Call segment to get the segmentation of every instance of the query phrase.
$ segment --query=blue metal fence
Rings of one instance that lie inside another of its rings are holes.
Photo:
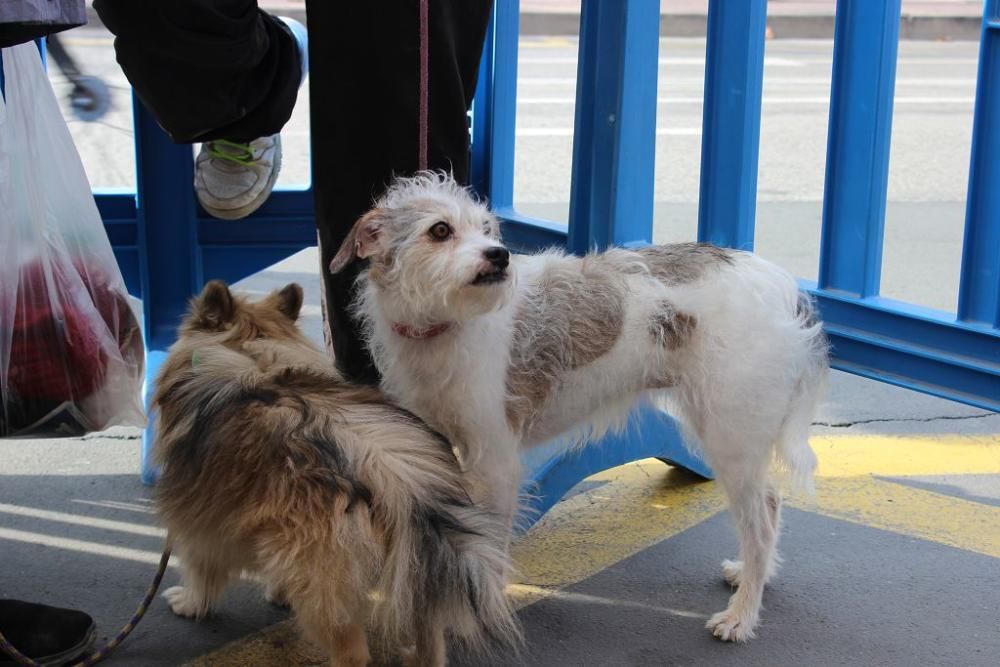
[[[878,296],[901,0],[838,0],[837,8],[819,281],[801,283],[817,297],[832,342],[834,367],[864,376],[989,409],[1000,410],[1000,186],[1000,33],[1000,0],[985,1],[960,298],[957,316]],[[647,242],[650,237],[651,163],[636,146],[652,146],[655,132],[655,80],[648,75],[656,37],[636,28],[636,23],[656,23],[657,0],[630,0],[618,3],[583,0],[570,230],[524,218],[512,207],[515,54],[518,2],[501,0],[477,98],[486,100],[475,116],[482,150],[478,183],[509,221],[506,236],[522,248],[566,242],[576,252],[595,244]],[[698,239],[737,248],[752,249],[767,0],[709,0]],[[632,104],[627,133],[615,127],[615,105]],[[590,151],[600,151],[604,172],[596,173],[587,163]],[[629,179],[629,198],[619,197],[623,177]],[[638,174],[621,171],[635,165],[646,171]]]
[[[802,285],[816,296],[832,343],[835,368],[988,409],[1000,410],[1000,167],[1000,0],[985,1],[958,314],[948,314],[882,298],[879,289],[900,0],[838,0],[837,9],[819,281]],[[504,220],[505,237],[518,250],[563,244],[576,253],[613,244],[643,244],[651,241],[659,11],[659,0],[583,0],[569,226],[522,216],[513,205],[514,158],[519,0],[498,0],[485,50],[473,114],[473,182]],[[238,223],[215,220],[197,209],[192,189],[192,154],[189,147],[172,145],[139,104],[135,106],[138,191],[95,193],[131,293],[143,299],[153,372],[171,339],[187,298],[208,278],[239,279],[315,242],[311,191],[277,191],[260,211]],[[753,247],[766,11],[766,0],[709,0],[698,238],[745,250]],[[578,480],[590,473],[637,458],[659,456],[707,476],[710,472],[684,449],[674,424],[651,410],[638,415],[634,429],[571,457],[532,462],[531,476],[539,486],[538,510],[544,511]],[[153,476],[144,449],[143,479]]]
[[[833,348],[833,367],[860,375],[989,409],[1000,410],[1000,188],[1000,0],[988,0],[985,5],[959,309],[957,316],[879,297],[879,293],[900,0],[838,0],[837,7],[819,283],[801,282],[817,299]],[[656,115],[657,0],[582,1],[570,215],[569,228],[521,216],[513,206],[513,152],[516,103],[518,0],[499,0],[483,66],[474,116],[476,183],[506,221],[505,239],[521,249],[564,244],[575,253],[598,247],[648,243],[652,237],[652,181]],[[698,239],[735,248],[753,249],[767,0],[710,0],[708,16]],[[542,489],[557,493],[567,485],[561,481],[637,455],[671,457],[681,450],[676,432],[650,414],[643,414],[644,430],[595,449],[613,462],[588,453],[594,463],[555,461],[534,473]],[[703,473],[704,469],[681,455],[677,461]],[[607,453],[627,442],[620,458]]]

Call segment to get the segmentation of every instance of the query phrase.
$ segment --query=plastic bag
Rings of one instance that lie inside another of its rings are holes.
[[[90,185],[34,44],[29,43],[2,50],[6,96],[0,100],[0,437],[78,435],[116,425],[143,425],[145,421],[140,397],[144,373],[144,350],[139,323],[129,304],[128,295],[90,189]]]

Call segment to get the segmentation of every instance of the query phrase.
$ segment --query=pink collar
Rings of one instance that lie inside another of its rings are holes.
[[[424,340],[433,338],[443,333],[451,328],[451,323],[440,323],[424,329],[418,329],[406,324],[398,323],[394,323],[392,326],[394,332],[402,337],[415,340]]]

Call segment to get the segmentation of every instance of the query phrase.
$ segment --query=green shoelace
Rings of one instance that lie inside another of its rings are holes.
[[[249,143],[239,143],[221,139],[209,142],[208,149],[209,154],[214,158],[220,159],[244,166],[252,166],[257,164],[253,150]]]

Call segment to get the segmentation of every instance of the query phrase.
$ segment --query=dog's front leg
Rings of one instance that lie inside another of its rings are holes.
[[[221,595],[229,579],[230,573],[211,558],[205,558],[193,553],[181,554],[183,563],[182,570],[182,585],[170,587],[161,594],[167,601],[175,614],[184,617],[200,619],[208,613],[214,603]]]

